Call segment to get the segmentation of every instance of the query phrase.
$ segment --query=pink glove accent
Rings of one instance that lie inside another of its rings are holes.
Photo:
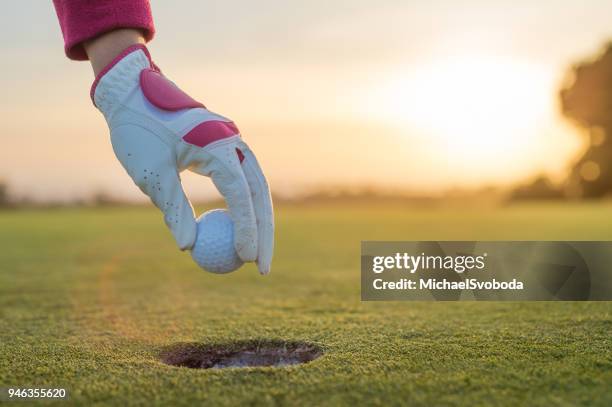
[[[53,0],[65,43],[65,52],[68,58],[75,60],[89,60],[82,43],[99,35],[117,28],[130,28],[141,29],[147,42],[153,38],[155,31],[149,0]]]
[[[239,131],[233,122],[228,122],[213,120],[211,121],[203,122],[197,125],[184,136],[183,140],[188,143],[200,147],[204,147],[213,142],[234,136],[239,135]],[[240,154],[236,148],[239,157],[240,159]]]
[[[175,111],[187,108],[205,108],[205,106],[188,95],[179,88],[172,82],[165,77],[158,71],[151,69],[143,69],[140,74],[140,85],[143,93],[149,102],[161,109],[169,111]]]

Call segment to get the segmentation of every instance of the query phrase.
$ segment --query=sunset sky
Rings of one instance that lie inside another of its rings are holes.
[[[434,192],[449,188],[513,183],[542,172],[559,179],[583,146],[580,133],[558,115],[556,94],[573,62],[595,55],[612,36],[612,1],[527,0],[341,1],[328,0],[194,1],[151,1],[158,33],[150,47],[154,60],[173,81],[212,110],[234,119],[257,154],[275,192],[288,195],[318,186],[366,185]],[[93,75],[89,64],[65,59],[60,31],[51,2],[31,0],[5,4],[0,29],[1,72],[0,81],[0,178],[6,180],[15,194],[42,199],[71,199],[102,191],[135,199],[143,198],[113,156],[105,121],[88,99]],[[213,192],[208,180],[185,174],[189,195],[200,200]]]

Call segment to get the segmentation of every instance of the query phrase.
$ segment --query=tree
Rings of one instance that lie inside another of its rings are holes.
[[[0,208],[9,206],[9,199],[8,188],[7,184],[0,180]]]
[[[545,175],[539,175],[527,184],[521,185],[514,189],[510,195],[509,199],[518,201],[523,200],[543,200],[547,199],[550,200],[563,198],[563,192],[556,188],[553,184]]]
[[[590,60],[584,61],[578,64],[571,69],[568,83],[561,89],[559,94],[562,113],[579,126],[588,131],[588,146],[586,151],[574,164],[566,184],[566,193],[571,196],[590,198],[601,197],[612,192],[612,42],[606,46],[601,54]]]

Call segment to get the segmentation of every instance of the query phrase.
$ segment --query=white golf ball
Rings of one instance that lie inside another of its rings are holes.
[[[205,270],[212,273],[222,274],[234,271],[243,265],[243,261],[239,257],[234,247],[234,237],[233,222],[227,210],[221,209],[215,209],[204,213],[197,220],[197,232],[196,241],[191,252],[191,256],[198,265]]]

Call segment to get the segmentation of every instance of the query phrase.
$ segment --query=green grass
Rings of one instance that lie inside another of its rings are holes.
[[[525,239],[612,240],[612,207],[608,204],[558,204],[475,210],[386,207],[285,207],[277,210],[277,248],[271,276],[261,277],[251,265],[225,277],[198,271],[187,254],[177,251],[158,214],[151,208],[15,211],[0,212],[0,386],[66,387],[73,404],[155,405],[242,404],[358,405],[367,402],[384,405],[612,405],[612,303],[427,303],[413,302],[361,303],[359,292],[359,240]],[[179,342],[228,343],[245,340],[306,340],[326,349],[322,357],[306,365],[277,368],[198,370],[163,365],[158,358],[162,348]]]

